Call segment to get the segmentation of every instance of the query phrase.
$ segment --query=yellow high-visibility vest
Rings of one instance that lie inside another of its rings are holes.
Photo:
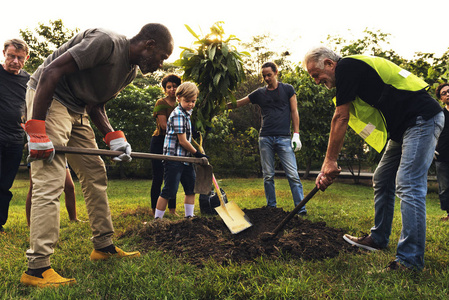
[[[357,96],[355,100],[351,102],[350,111],[350,117],[348,125],[358,134],[373,148],[380,153],[384,147],[386,143],[388,135],[384,116],[378,109],[365,102]],[[379,75],[384,83],[400,90],[413,91],[419,91],[428,87],[427,83],[418,77],[403,69],[386,59],[379,57],[360,55],[351,55],[346,57],[360,60],[366,63],[374,69]],[[332,100],[336,105],[336,96]]]

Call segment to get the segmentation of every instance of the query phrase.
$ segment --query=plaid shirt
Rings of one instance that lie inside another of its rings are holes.
[[[194,110],[188,111],[184,110],[180,104],[173,110],[167,121],[167,126],[165,139],[164,144],[163,153],[164,155],[179,156],[183,156],[187,157],[192,155],[180,145],[177,135],[178,134],[186,133],[186,137],[189,142],[191,141],[191,131],[192,133],[190,117],[193,111]]]

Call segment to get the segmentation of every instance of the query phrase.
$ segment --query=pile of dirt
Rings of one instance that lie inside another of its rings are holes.
[[[148,222],[145,226],[137,230],[129,230],[121,236],[133,236],[138,235],[141,244],[139,249],[143,251],[157,250],[170,253],[190,263],[201,267],[207,260],[212,259],[223,266],[231,263],[242,263],[251,262],[262,256],[267,259],[277,259],[282,256],[295,257],[307,260],[320,260],[337,256],[341,252],[352,252],[358,250],[342,240],[343,230],[329,227],[323,222],[314,223],[299,216],[294,217],[274,239],[261,239],[260,234],[266,232],[272,232],[277,225],[289,214],[280,208],[243,209],[253,226],[235,235],[231,233],[224,223],[218,216],[213,217],[198,217],[176,221],[171,221],[166,219]]]

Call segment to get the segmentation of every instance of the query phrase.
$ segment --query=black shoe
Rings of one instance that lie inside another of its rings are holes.
[[[4,233],[4,229],[2,225],[0,225],[0,233]]]
[[[415,273],[416,270],[414,269],[408,268],[397,261],[391,261],[386,267],[380,270],[372,271],[371,271],[367,273],[371,275],[374,274],[391,273],[398,272],[411,273]]]
[[[397,261],[393,261],[389,263],[387,267],[381,271],[382,273],[386,272],[397,271],[408,272],[412,272],[413,270],[409,268],[408,268]]]

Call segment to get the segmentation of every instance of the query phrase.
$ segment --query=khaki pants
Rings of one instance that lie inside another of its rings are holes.
[[[65,154],[56,154],[51,164],[42,160],[38,160],[31,163],[31,174],[33,183],[30,228],[30,248],[26,252],[28,267],[33,269],[50,266],[50,257],[59,238],[59,224],[60,207],[59,198],[63,191],[66,169]],[[107,179],[105,166],[103,161],[99,156],[67,154],[67,160],[79,179],[85,200],[91,228],[93,235],[92,239],[94,248],[99,249],[112,244],[113,228],[107,195]],[[94,133],[89,123],[87,115],[80,115],[71,112],[57,100],[53,100],[46,117],[46,132],[53,144],[58,145],[85,148],[97,148]],[[28,89],[26,97],[28,117],[30,120],[35,91]]]

